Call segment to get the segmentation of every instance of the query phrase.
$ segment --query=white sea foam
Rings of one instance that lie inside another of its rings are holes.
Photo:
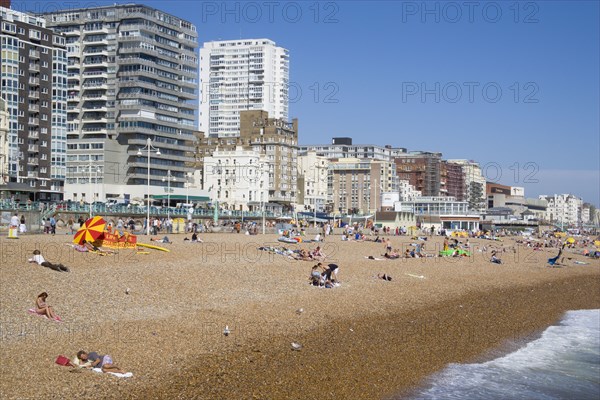
[[[432,376],[424,388],[416,391],[410,399],[537,399],[541,400],[562,399],[600,399],[600,310],[580,310],[567,312],[559,324],[546,329],[538,339],[528,343],[517,351],[487,362],[476,364],[452,364],[439,373]]]

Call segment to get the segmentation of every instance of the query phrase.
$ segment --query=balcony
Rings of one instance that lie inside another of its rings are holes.
[[[29,104],[28,106],[28,110],[31,112],[38,113],[39,111],[39,105],[37,104]]]
[[[28,130],[28,138],[31,139],[39,139],[39,131],[34,130],[30,130],[29,132]]]
[[[29,125],[39,125],[39,118],[34,118],[30,117],[29,120]]]
[[[38,153],[39,151],[39,145],[30,144],[29,146],[28,144],[28,152],[33,153]]]
[[[36,157],[28,157],[27,162],[28,160],[28,165],[39,165],[39,159]]]
[[[29,70],[32,71],[39,72],[40,70],[40,65],[35,63],[30,63],[29,66]]]
[[[40,82],[40,79],[37,77],[29,77],[29,81],[28,81],[30,85],[39,86]]]
[[[30,49],[29,53],[29,57],[31,58],[35,58],[39,59],[40,57],[40,51],[36,50],[34,50]]]
[[[32,99],[39,99],[39,96],[40,92],[36,90],[30,90],[29,93],[29,98]]]
[[[39,174],[37,171],[27,171],[27,178],[37,178]]]

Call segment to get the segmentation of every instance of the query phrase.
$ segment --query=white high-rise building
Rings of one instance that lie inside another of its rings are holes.
[[[206,42],[200,50],[200,78],[201,84],[199,130],[211,137],[239,137],[240,123],[240,110],[260,110],[267,111],[270,117],[287,121],[289,112],[289,50],[276,46],[275,42],[267,39],[243,39],[235,40]]]

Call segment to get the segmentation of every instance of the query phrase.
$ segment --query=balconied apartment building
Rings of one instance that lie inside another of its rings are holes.
[[[241,128],[240,111],[259,110],[266,111],[271,118],[287,121],[289,114],[289,50],[276,46],[276,43],[268,39],[241,39],[239,40],[216,41],[204,43],[200,51],[200,66],[201,94],[199,124],[199,129],[211,137],[239,137]]]
[[[193,148],[198,84],[197,36],[196,27],[187,21],[144,5],[126,4],[101,7],[64,10],[45,14],[49,27],[66,36],[68,55],[68,126],[67,175],[65,195],[67,199],[91,201],[115,197],[128,198],[145,197],[148,180],[148,155],[146,151],[137,152],[150,140],[153,146],[160,149],[160,156],[153,152],[150,157],[150,183],[153,194],[164,194],[169,184],[173,194],[185,194],[186,177],[194,158],[188,151]],[[174,179],[164,181],[170,172]]]
[[[9,117],[7,105],[6,101],[0,97],[0,186],[5,186],[9,180],[8,169],[8,158],[9,154],[8,143],[8,131]],[[3,191],[0,195],[4,195]]]
[[[253,150],[258,156],[264,156],[266,173],[268,178],[268,201],[279,204],[282,211],[290,210],[296,201],[297,189],[298,119],[293,119],[291,123],[281,119],[271,118],[266,111],[240,111],[240,136],[232,137],[213,137],[209,136],[199,137],[195,153],[196,157],[195,169],[204,170],[204,158],[212,156],[214,151],[234,151],[238,148]],[[202,184],[204,190],[208,190],[209,185],[205,180]],[[275,210],[274,204],[269,204],[267,208]]]
[[[8,150],[7,159],[1,162],[7,166],[8,183],[2,187],[6,196],[14,196],[21,201],[61,201],[66,170],[67,76],[67,57],[64,37],[48,28],[45,19],[6,8],[0,7],[0,29],[2,77],[0,91],[2,97],[6,103],[8,122],[7,130]]]
[[[353,144],[352,138],[346,137],[334,137],[330,145],[319,144],[299,145],[299,154],[304,154],[310,151],[314,151],[318,155],[330,159],[353,158],[382,160],[390,162],[394,160],[394,158],[407,152],[406,148],[396,148],[389,145],[382,146],[369,144]]]

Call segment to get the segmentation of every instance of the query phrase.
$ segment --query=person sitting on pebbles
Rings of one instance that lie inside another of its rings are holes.
[[[43,316],[45,315],[49,319],[61,322],[61,318],[54,312],[53,308],[46,303],[46,300],[48,296],[47,292],[43,292],[37,296],[35,303],[35,309],[36,313]]]

